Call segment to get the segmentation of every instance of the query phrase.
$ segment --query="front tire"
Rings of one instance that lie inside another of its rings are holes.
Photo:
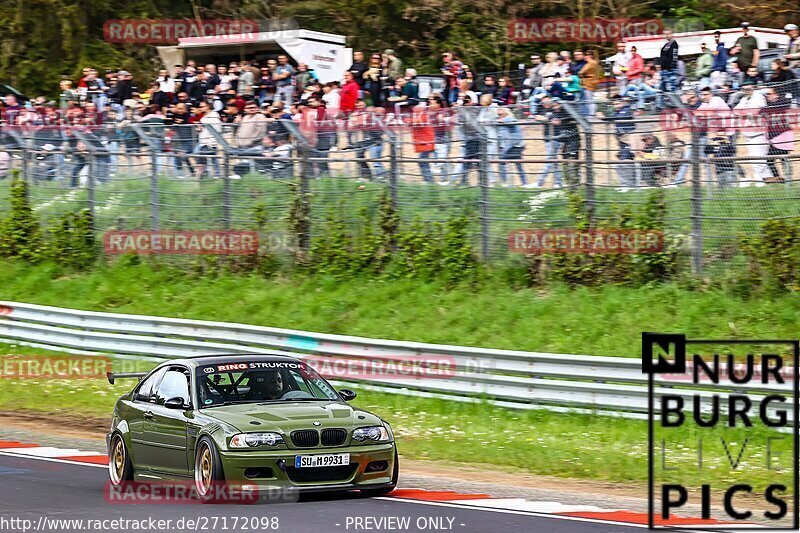
[[[133,481],[133,468],[128,451],[123,438],[121,434],[115,433],[111,440],[109,454],[109,476],[112,486],[117,487],[123,486],[127,483]]]
[[[374,497],[386,495],[392,492],[396,487],[399,476],[399,461],[397,452],[395,449],[394,460],[394,465],[391,482],[391,486],[384,487],[377,489],[368,489],[360,490],[361,494],[367,497]]]
[[[224,481],[224,475],[221,460],[216,448],[211,438],[205,436],[200,439],[197,445],[195,455],[195,467],[194,471],[195,487],[198,499],[203,503],[213,503],[216,499],[219,490]]]

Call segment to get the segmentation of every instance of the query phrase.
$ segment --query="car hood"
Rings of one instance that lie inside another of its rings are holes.
[[[297,429],[317,427],[321,428],[332,427],[347,429],[381,424],[381,419],[375,415],[343,403],[332,401],[330,402],[284,402],[261,405],[257,404],[243,404],[204,409],[203,414],[233,426],[242,432],[269,431],[278,431],[287,433]],[[320,422],[315,426],[313,422]]]

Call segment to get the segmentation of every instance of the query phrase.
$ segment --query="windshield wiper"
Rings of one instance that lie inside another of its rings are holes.
[[[255,403],[255,400],[227,400],[223,402],[218,404],[217,404],[205,406],[206,407],[215,407],[239,404]]]

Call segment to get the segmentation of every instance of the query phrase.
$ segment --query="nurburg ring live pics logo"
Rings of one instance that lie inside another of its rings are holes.
[[[798,400],[800,390],[798,379],[800,340],[690,340],[680,334],[642,333],[642,369],[648,376],[648,516],[650,529],[672,529],[687,528],[695,531],[796,530],[800,527],[798,512],[798,457]]]

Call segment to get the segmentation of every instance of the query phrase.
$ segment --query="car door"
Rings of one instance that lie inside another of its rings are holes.
[[[149,468],[149,450],[145,435],[146,425],[150,423],[154,401],[154,389],[168,368],[164,367],[150,374],[138,385],[133,394],[132,409],[127,419],[130,431],[134,466],[135,470],[145,470]]]
[[[168,369],[159,383],[154,394],[155,401],[152,407],[152,417],[149,422],[145,424],[145,438],[149,449],[147,453],[151,470],[158,473],[173,476],[179,476],[188,475],[187,442],[187,425],[188,419],[186,414],[190,412],[190,373],[187,368],[180,366],[173,366]],[[164,405],[166,400],[181,398],[185,407],[179,409],[169,408]]]

